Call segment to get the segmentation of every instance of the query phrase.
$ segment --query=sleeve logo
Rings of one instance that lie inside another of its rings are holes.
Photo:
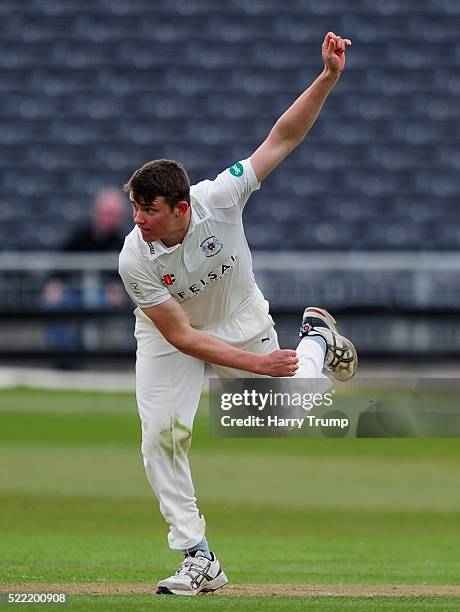
[[[229,170],[232,175],[236,177],[241,177],[245,171],[241,162],[237,162],[237,163],[232,166],[231,166]]]
[[[142,293],[139,287],[139,286],[138,282],[131,282],[129,283],[133,294],[134,295],[137,297],[142,297]]]

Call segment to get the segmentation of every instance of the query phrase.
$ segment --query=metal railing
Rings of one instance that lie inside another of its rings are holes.
[[[460,357],[460,253],[370,252],[343,253],[339,252],[259,252],[252,254],[256,280],[270,303],[282,346],[295,346],[299,318],[304,305],[317,305],[330,309],[339,320],[342,330],[353,338],[362,355],[413,358]],[[132,358],[134,350],[132,304],[125,293],[117,273],[118,257],[117,253],[77,254],[39,252],[0,253],[0,356],[1,360],[47,359],[76,361],[93,358],[113,359]]]

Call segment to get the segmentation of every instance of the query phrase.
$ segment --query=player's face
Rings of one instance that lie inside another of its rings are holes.
[[[172,210],[162,196],[157,197],[154,201],[148,204],[142,205],[136,201],[131,191],[130,198],[133,209],[133,220],[140,230],[144,241],[148,242],[152,242],[160,240],[164,242],[169,246],[176,243],[180,242],[187,228],[183,232],[184,226],[184,216],[181,212],[181,206],[177,206]]]

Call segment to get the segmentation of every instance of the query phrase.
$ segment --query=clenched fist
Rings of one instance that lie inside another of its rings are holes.
[[[295,350],[287,349],[278,349],[267,355],[262,356],[260,373],[266,375],[274,377],[289,377],[294,375],[298,368],[298,358]]]

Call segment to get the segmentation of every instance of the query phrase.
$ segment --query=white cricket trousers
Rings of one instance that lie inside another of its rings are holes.
[[[136,365],[136,396],[142,430],[142,440],[141,451],[148,480],[159,502],[160,510],[170,529],[168,539],[170,548],[181,550],[191,548],[201,541],[205,534],[205,520],[198,510],[188,458],[194,418],[198,407],[203,383],[204,362],[180,352],[167,342],[139,307],[134,311],[136,319],[135,336],[138,343]],[[206,327],[206,332],[244,350],[264,354],[268,354],[279,347],[273,321],[268,313],[268,304],[258,289],[242,305],[224,325]],[[320,378],[324,356],[321,347],[314,342],[308,340],[309,350],[299,355],[300,367],[297,375],[306,378]],[[221,378],[254,377],[258,375],[234,369],[214,366],[215,373]],[[255,336],[251,336],[251,330],[264,330]]]

